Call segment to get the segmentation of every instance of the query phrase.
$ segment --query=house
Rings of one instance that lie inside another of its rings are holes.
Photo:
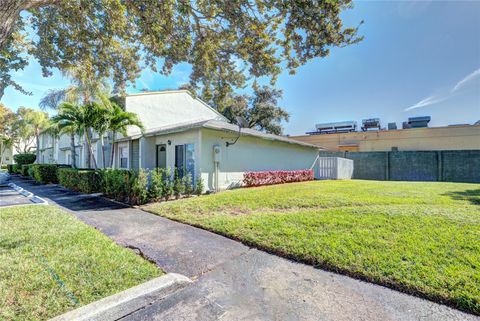
[[[178,168],[180,173],[190,173],[194,179],[200,174],[208,190],[226,189],[240,185],[243,179],[243,173],[247,171],[286,170],[310,169],[317,163],[318,147],[311,144],[293,140],[289,138],[265,133],[249,128],[240,129],[237,125],[232,124],[218,112],[199,99],[194,97],[186,90],[151,92],[127,95],[125,99],[125,110],[137,114],[145,128],[143,133],[136,127],[129,128],[126,137],[117,137],[114,143],[114,167],[131,169]],[[57,140],[41,136],[41,162],[58,163],[70,163],[69,137],[64,135]],[[88,158],[83,140],[76,138],[80,167],[86,167]],[[98,135],[94,136],[94,151],[97,161],[101,159],[101,150],[98,140]],[[108,146],[106,155],[110,155]]]

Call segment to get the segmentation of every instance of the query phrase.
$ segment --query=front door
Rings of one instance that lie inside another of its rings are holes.
[[[156,145],[156,167],[159,168],[165,168],[167,167],[166,160],[166,145],[164,144],[159,144],[161,145]]]

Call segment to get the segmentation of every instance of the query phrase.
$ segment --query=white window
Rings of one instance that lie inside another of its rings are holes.
[[[128,168],[128,156],[129,152],[127,143],[122,145],[119,145],[119,167],[122,168]]]

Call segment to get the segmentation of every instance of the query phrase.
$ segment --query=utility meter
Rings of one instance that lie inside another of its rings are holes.
[[[219,163],[220,161],[221,152],[221,148],[220,145],[215,145],[214,144],[213,149],[214,162]]]

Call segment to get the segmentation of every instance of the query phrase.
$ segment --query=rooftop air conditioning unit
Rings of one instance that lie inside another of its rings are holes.
[[[316,131],[314,132],[307,132],[307,134],[322,134],[352,132],[356,131],[357,123],[354,121],[345,121],[341,122],[337,122],[327,123],[317,124],[316,127]]]
[[[362,120],[362,130],[365,131],[372,129],[380,130],[381,128],[380,123],[380,119],[378,118],[369,118],[371,119],[366,119]]]
[[[408,123],[411,127],[412,128],[423,128],[428,127],[428,123],[430,122],[431,118],[430,116],[422,116],[418,117],[412,117],[408,118]]]

